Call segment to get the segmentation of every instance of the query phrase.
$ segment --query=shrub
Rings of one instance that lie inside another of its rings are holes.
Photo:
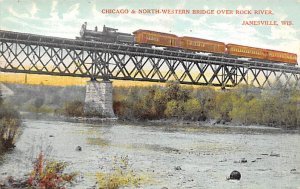
[[[229,114],[232,109],[233,105],[233,101],[232,99],[234,94],[231,92],[227,92],[227,91],[225,92],[219,92],[216,97],[215,101],[216,105],[214,110],[214,114],[215,118],[221,120],[226,121],[230,121],[231,119],[230,115]]]
[[[189,92],[187,90],[183,90],[178,82],[171,81],[173,82],[168,82],[166,86],[166,90],[165,94],[167,101],[175,100],[180,101],[180,100],[185,101],[188,99],[189,99]]]
[[[31,189],[31,187],[35,188],[56,189],[64,189],[66,184],[68,184],[75,180],[77,173],[73,173],[67,174],[68,173],[63,173],[67,165],[65,162],[49,161],[45,161],[43,153],[41,152],[38,157],[34,164],[34,167],[28,179],[28,185]]]
[[[7,107],[3,105],[0,105],[0,153],[7,150],[11,149],[11,148],[15,147],[15,143],[20,131],[21,122],[21,118],[19,112],[11,108]]]
[[[103,172],[96,173],[96,177],[100,186],[99,185],[99,189],[117,189],[121,187],[128,187],[133,186],[138,187],[142,184],[149,182],[150,179],[144,176],[138,175],[135,172],[135,171],[130,168],[132,166],[129,164],[129,160],[128,156],[121,156],[120,158],[115,156],[113,162],[112,169],[111,171],[107,173]]]
[[[44,104],[45,100],[44,98],[37,98],[35,99],[33,104],[36,109],[36,112],[39,112],[39,110],[42,106]]]
[[[198,120],[202,117],[203,117],[202,112],[201,104],[199,100],[194,98],[190,99],[185,102],[184,101],[183,107],[184,111],[184,115],[183,115],[185,119]]]
[[[167,117],[181,117],[183,114],[183,102],[174,100],[172,100],[168,102],[164,113]]]
[[[71,101],[73,102],[69,102],[64,105],[64,111],[65,115],[70,116],[78,117],[82,117],[84,114],[84,103],[80,101]]]

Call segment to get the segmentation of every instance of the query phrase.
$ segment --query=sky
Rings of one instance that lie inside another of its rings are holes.
[[[74,38],[79,35],[80,28],[83,23],[87,21],[87,28],[92,29],[97,25],[100,30],[103,25],[116,28],[123,32],[131,33],[139,29],[147,29],[151,30],[171,33],[180,36],[191,36],[225,42],[284,51],[290,52],[298,54],[298,62],[300,62],[300,14],[298,13],[300,9],[300,0],[190,0],[0,0],[0,29],[21,32],[69,38]],[[184,14],[186,15],[172,14],[165,15],[159,14],[104,14],[100,11],[104,9],[127,9],[131,10],[146,9],[176,9],[197,10],[252,10],[271,10],[273,14],[269,15],[259,15],[255,14],[245,15],[222,15]],[[284,20],[292,21],[293,25],[289,26],[280,25],[276,26],[255,26],[241,25],[244,20],[249,21],[276,21],[279,23]]]

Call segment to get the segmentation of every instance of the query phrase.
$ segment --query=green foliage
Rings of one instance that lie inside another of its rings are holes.
[[[230,92],[226,91],[222,91],[216,96],[215,101],[216,105],[215,107],[215,111],[214,113],[216,118],[222,120],[226,121],[230,121],[231,119],[231,117],[229,115],[229,114],[233,107],[233,102],[234,96],[233,96],[234,94]]]
[[[9,96],[5,98],[5,103],[9,104],[13,104],[18,110],[22,111],[38,113],[59,113],[63,112],[65,103],[78,100],[79,101],[84,101],[85,87],[68,86],[68,87],[41,86],[35,85],[24,85],[8,84],[9,88],[13,90],[15,95]]]
[[[0,106],[0,153],[8,150],[14,147],[15,147],[15,143],[18,136],[19,136],[21,123],[21,117],[18,111],[15,110],[2,104]]]
[[[185,100],[189,99],[189,95],[187,90],[182,90],[179,83],[177,82],[168,82],[166,86],[165,97],[166,95],[166,100],[169,101],[173,100],[180,101],[187,101]]]
[[[183,107],[183,103],[180,101],[172,100],[168,102],[165,110],[164,113],[167,117],[181,117],[181,116],[184,111]]]
[[[43,98],[37,98],[34,100],[34,104],[33,104],[36,109],[38,110],[44,103],[45,99]]]
[[[212,119],[225,122],[232,121],[242,124],[248,125],[253,124],[260,124],[288,128],[300,127],[300,121],[298,121],[300,114],[300,91],[296,90],[279,89],[269,89],[261,90],[250,86],[243,86],[229,90],[221,91],[217,91],[209,87],[197,89],[192,89],[184,88],[176,82],[168,82],[166,87],[136,88],[127,90],[121,89],[117,90],[118,101],[116,101],[115,109],[118,117],[126,119],[149,119],[174,118],[189,120],[203,120]]]
[[[143,184],[147,183],[151,180],[150,179],[144,175],[139,175],[130,167],[133,166],[129,163],[129,159],[128,156],[123,156],[119,157],[115,156],[113,159],[112,167],[110,172],[100,172],[96,173],[96,177],[98,181],[99,185],[99,189],[117,189],[123,187],[129,187],[131,186],[138,187]]]
[[[295,89],[284,89],[280,82],[275,88],[262,90],[249,86],[242,86],[228,90],[220,91],[210,87],[203,87],[195,89],[184,87],[177,82],[168,82],[165,87],[158,86],[146,87],[114,87],[113,107],[116,114],[120,119],[135,120],[174,118],[189,120],[215,120],[224,122],[233,121],[238,123],[247,125],[254,124],[260,124],[279,127],[290,128],[300,128],[300,96],[300,91]],[[39,112],[54,112],[71,116],[83,116],[84,87],[67,87],[63,88],[59,87],[31,86],[33,87],[9,86],[16,92],[16,96],[7,97],[4,103],[14,104],[19,109],[24,111]]]
[[[200,100],[195,98],[192,98],[183,103],[184,115],[185,119],[194,120],[198,120],[203,117],[203,111],[202,109]]]
[[[0,89],[0,108],[3,103],[2,93]]]
[[[34,164],[34,168],[31,172],[30,176],[27,183],[29,188],[42,188],[49,189],[47,188],[64,189],[65,185],[70,183],[74,180],[77,175],[76,173],[63,173],[67,165],[65,162],[50,161],[46,161],[44,157],[43,153],[40,153],[38,158],[37,159]]]
[[[238,97],[240,98],[235,98],[233,101],[233,107],[229,114],[233,121],[234,121],[245,124],[260,124],[262,120],[261,117],[262,119],[261,115],[263,115],[262,108],[262,104],[260,100],[256,98],[254,98],[249,100],[248,101],[246,97],[242,96]]]

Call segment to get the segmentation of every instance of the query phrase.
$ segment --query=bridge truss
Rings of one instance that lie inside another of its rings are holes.
[[[300,78],[300,69],[296,67],[286,65],[256,61],[243,60],[232,57],[227,57],[223,55],[212,55],[201,53],[191,53],[128,45],[85,41],[74,39],[70,39],[7,31],[0,30],[0,72],[9,72],[63,76],[86,77],[94,79],[106,79],[129,80],[159,82],[164,82],[172,80],[176,80],[183,84],[204,85],[227,87],[232,87],[240,84],[253,85],[259,87],[271,87],[279,83],[285,87],[289,87],[298,86]]]

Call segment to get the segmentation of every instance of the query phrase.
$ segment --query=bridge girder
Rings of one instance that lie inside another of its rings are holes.
[[[240,84],[253,85],[259,87],[271,87],[279,83],[285,87],[299,86],[300,73],[300,69],[296,67],[255,61],[242,60],[222,55],[213,55],[182,52],[135,46],[84,41],[20,33],[5,31],[0,31],[0,71],[7,72],[53,75],[63,76],[86,77],[97,79],[109,79],[164,82],[172,80],[176,80],[183,84],[204,85],[227,87],[232,87]]]

